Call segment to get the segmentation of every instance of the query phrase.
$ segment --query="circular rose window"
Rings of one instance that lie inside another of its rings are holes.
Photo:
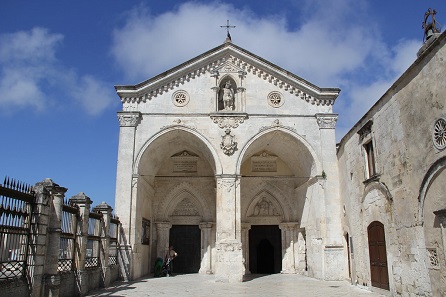
[[[445,117],[441,117],[443,118],[438,119],[434,124],[432,136],[434,145],[437,149],[442,150],[446,148],[446,121]]]
[[[284,102],[284,100],[282,94],[278,92],[274,91],[274,92],[269,93],[267,98],[269,105],[276,108],[282,106]]]
[[[177,106],[181,107],[187,105],[190,99],[189,100],[189,96],[187,92],[183,90],[179,90],[179,91],[174,92],[172,96],[172,100],[175,106]]]

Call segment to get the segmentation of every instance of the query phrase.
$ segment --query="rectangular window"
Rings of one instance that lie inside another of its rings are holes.
[[[368,178],[370,178],[376,174],[375,161],[374,150],[373,146],[372,141],[367,142],[369,143],[364,144],[364,148],[366,153],[366,157],[368,173]]]

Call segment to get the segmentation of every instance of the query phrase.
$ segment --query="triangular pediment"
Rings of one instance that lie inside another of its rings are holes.
[[[168,91],[174,91],[190,81],[204,75],[215,76],[227,73],[237,73],[241,75],[250,73],[286,91],[299,97],[303,100],[315,105],[333,105],[340,91],[338,88],[320,88],[309,82],[293,74],[266,60],[259,57],[244,49],[229,42],[226,43],[200,55],[163,73],[136,85],[118,86],[114,86],[123,103],[135,102],[139,103],[151,100]]]

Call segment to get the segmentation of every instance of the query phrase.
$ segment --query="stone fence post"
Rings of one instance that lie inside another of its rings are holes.
[[[90,208],[92,201],[90,198],[83,193],[80,193],[70,198],[69,203],[72,205],[77,205],[79,208],[79,213],[77,221],[77,225],[75,239],[75,259],[76,281],[77,293],[81,296],[87,295],[88,289],[88,274],[85,268],[86,249],[87,245],[88,235],[88,227]]]
[[[103,216],[102,226],[100,229],[101,242],[102,248],[101,246],[99,254],[101,266],[101,286],[106,287],[110,286],[110,281],[111,275],[109,261],[110,234],[110,227],[111,219],[113,208],[103,201],[102,203],[94,208],[93,211],[101,213]]]
[[[62,217],[62,209],[64,196],[67,189],[59,186],[50,179],[47,179],[35,185],[34,190],[36,194],[36,203],[34,212],[35,216],[34,226],[31,238],[31,246],[32,252],[35,256],[34,260],[35,264],[32,286],[32,296],[40,296],[59,297],[60,278],[58,274],[58,262]]]

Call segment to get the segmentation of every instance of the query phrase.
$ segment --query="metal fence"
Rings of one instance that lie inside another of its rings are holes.
[[[109,234],[110,238],[109,255],[109,266],[113,266],[118,264],[117,256],[118,248],[118,234],[120,221],[119,220],[116,216],[113,216],[110,221],[110,225]]]
[[[25,184],[9,178],[5,178],[3,185],[0,185],[0,279],[8,279],[27,276],[28,265],[28,243],[30,235],[32,208],[35,198],[31,186]]]
[[[79,208],[75,205],[70,205],[66,200],[62,207],[62,213],[61,232],[59,252],[58,261],[58,271],[62,272],[65,271],[70,271],[74,269],[74,256],[75,240],[77,220],[79,212]]]
[[[99,254],[100,250],[101,238],[100,233],[101,235],[102,219],[102,214],[93,212],[89,212],[88,233],[87,248],[86,253],[85,268],[92,268],[100,266],[100,259]]]

